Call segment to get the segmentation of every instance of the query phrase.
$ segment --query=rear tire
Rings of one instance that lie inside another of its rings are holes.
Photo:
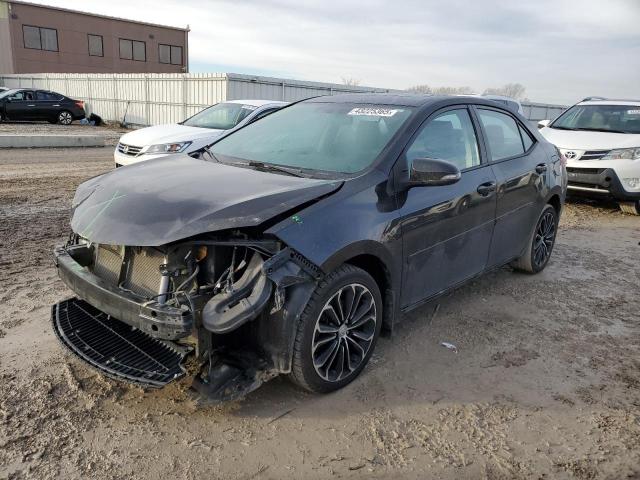
[[[619,202],[619,205],[622,212],[627,214],[639,216],[640,214],[640,200],[637,200],[633,202]]]
[[[64,110],[60,112],[59,113],[57,119],[58,123],[62,125],[70,125],[73,121],[73,117],[71,113],[68,111]]]
[[[528,273],[534,274],[540,272],[546,267],[552,252],[557,232],[558,214],[555,208],[551,205],[547,204],[542,211],[529,240],[527,248],[521,257],[516,260],[511,264],[514,269]]]
[[[326,393],[342,388],[355,379],[366,365],[375,347],[382,326],[382,298],[377,284],[367,272],[348,263],[338,268],[319,283],[301,316],[298,325],[295,339],[290,379],[299,386],[309,391],[317,393]]]

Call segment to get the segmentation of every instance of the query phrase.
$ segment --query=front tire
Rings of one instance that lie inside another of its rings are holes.
[[[382,298],[377,284],[367,272],[354,266],[346,264],[337,269],[320,282],[300,317],[295,339],[291,373],[290,377],[294,383],[311,392],[325,393],[340,389],[355,379],[366,365],[375,347],[382,326]]]
[[[629,202],[620,202],[619,205],[622,212],[627,214],[639,216],[640,214],[640,200],[635,200],[637,201]]]
[[[546,267],[552,252],[555,242],[557,232],[558,214],[555,208],[551,205],[547,204],[542,211],[523,255],[512,263],[512,267],[517,270],[532,274],[540,272]]]
[[[58,115],[57,119],[59,124],[64,125],[69,125],[73,122],[73,118],[72,114],[68,111],[61,111]]]

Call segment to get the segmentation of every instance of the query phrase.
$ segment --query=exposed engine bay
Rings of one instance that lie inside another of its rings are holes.
[[[322,273],[316,266],[278,240],[251,237],[239,230],[216,235],[210,234],[158,247],[97,244],[73,233],[66,245],[56,248],[55,255],[60,278],[79,296],[54,306],[52,316],[56,333],[65,346],[92,365],[110,376],[147,386],[160,387],[185,374],[184,360],[193,352],[198,368],[193,387],[209,399],[222,401],[239,397],[260,386],[264,381],[290,369],[293,322],[304,306]]]

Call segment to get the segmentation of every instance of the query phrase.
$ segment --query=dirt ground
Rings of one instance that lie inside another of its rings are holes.
[[[62,351],[50,328],[50,305],[71,295],[56,277],[50,250],[67,235],[70,198],[79,182],[111,168],[111,148],[79,150],[0,151],[0,441],[0,479],[189,479],[380,478],[499,479],[536,478],[619,479],[640,477],[640,218],[625,216],[609,204],[570,203],[565,210],[555,251],[547,269],[536,277],[514,273],[508,267],[483,277],[442,300],[435,316],[433,306],[418,311],[398,327],[392,338],[382,338],[371,363],[359,378],[340,392],[323,396],[302,393],[283,378],[273,380],[243,400],[219,406],[200,406],[189,397],[189,379],[152,392],[106,379]],[[457,345],[458,353],[440,346],[442,340]]]

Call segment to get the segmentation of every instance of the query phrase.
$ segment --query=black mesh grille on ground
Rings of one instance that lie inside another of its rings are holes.
[[[75,354],[103,373],[116,379],[153,387],[161,387],[185,374],[181,364],[187,352],[173,349],[167,344],[107,315],[80,299],[72,298],[53,306],[52,318],[54,330],[61,342]]]

